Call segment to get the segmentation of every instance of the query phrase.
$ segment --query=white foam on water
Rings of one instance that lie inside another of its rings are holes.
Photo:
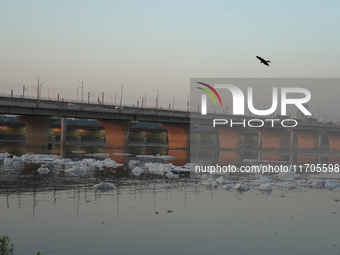
[[[307,183],[308,186],[310,187],[323,188],[325,183],[325,180],[321,179],[310,179]]]
[[[8,158],[5,158],[4,160],[4,164],[7,166],[11,165],[12,163],[12,159]]]
[[[339,187],[340,185],[336,180],[332,179],[330,180],[326,180],[324,184],[324,187],[328,189],[333,189]]]
[[[15,161],[22,161],[21,157],[17,157],[15,154],[12,159],[13,163]]]
[[[288,180],[286,181],[292,180],[296,180],[294,179],[300,177],[298,176],[300,175],[293,172],[281,172],[281,170],[278,174],[279,179],[284,180]]]
[[[168,183],[166,183],[166,185],[165,183],[163,187],[166,189],[170,189],[174,187],[170,184]]]
[[[272,187],[270,183],[268,182],[269,183],[261,184],[258,188],[259,190],[268,191],[272,191],[273,188]]]
[[[48,174],[50,171],[50,169],[45,167],[39,167],[41,168],[37,169],[37,172],[40,174]]]
[[[340,173],[322,173],[318,174],[312,174],[308,176],[308,178],[313,179],[336,179],[340,178]]]
[[[238,183],[234,185],[233,188],[235,190],[248,190],[251,188],[245,184],[241,183]]]
[[[175,166],[173,169],[173,171],[182,172],[190,172],[190,168],[188,168],[184,166]]]
[[[11,154],[7,152],[3,153],[0,153],[0,160],[3,159],[4,159],[10,156]]]
[[[95,154],[87,153],[89,154],[84,154],[84,156],[91,157],[108,157],[111,155],[107,153],[93,153]]]
[[[117,187],[114,184],[105,182],[101,182],[101,183],[94,185],[93,188],[95,189],[104,191],[107,190],[115,189]]]
[[[139,160],[130,160],[128,164],[130,168],[133,168],[140,165],[141,163],[141,161]]]
[[[276,187],[283,188],[293,189],[297,187],[300,187],[298,186],[297,185],[290,181],[288,182],[272,182],[271,185]]]
[[[155,155],[136,155],[137,158],[152,158],[157,159],[155,158],[169,160],[174,159],[176,158],[172,156],[164,155],[157,154]]]
[[[227,189],[233,189],[234,185],[235,184],[230,183],[230,184],[223,185],[222,188]]]
[[[78,175],[82,175],[86,174],[88,170],[86,166],[80,166],[76,165],[71,168],[65,170],[65,173],[69,173],[76,176]]]
[[[143,170],[139,167],[135,167],[132,171],[132,172],[135,176],[139,176],[145,171]]]
[[[216,182],[221,185],[222,184],[228,184],[232,183],[228,180],[227,180],[222,176],[218,178],[217,177]]]
[[[217,187],[218,185],[218,184],[214,179],[210,178],[209,179],[201,183],[201,184],[206,186]]]

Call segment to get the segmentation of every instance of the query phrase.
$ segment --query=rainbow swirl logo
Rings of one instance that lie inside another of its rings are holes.
[[[211,86],[207,84],[201,82],[197,82],[197,83],[205,86],[211,90],[217,97],[218,98],[221,105],[222,107],[222,102],[220,97],[216,90]],[[216,101],[212,93],[208,90],[200,87],[195,87],[198,89],[202,90],[208,94],[213,100],[215,104],[216,105],[217,105]]]

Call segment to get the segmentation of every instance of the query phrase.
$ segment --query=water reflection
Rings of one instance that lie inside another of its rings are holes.
[[[59,155],[68,158],[82,158],[86,154],[94,154],[107,153],[111,159],[121,164],[127,165],[132,155],[168,155],[175,158],[170,162],[177,166],[184,165],[189,162],[213,162],[221,165],[234,164],[238,164],[244,159],[256,159],[281,163],[284,162],[292,164],[340,162],[340,153],[334,151],[293,150],[295,151],[285,150],[226,150],[214,148],[191,148],[189,153],[189,149],[172,149],[162,145],[158,146],[131,146],[127,148],[107,148],[103,146],[94,146],[74,145],[61,148],[60,145],[55,145],[51,148],[38,148],[26,147],[21,144],[0,144],[0,153],[8,152],[19,156],[28,152],[34,152],[34,153]],[[82,153],[75,153],[77,152],[84,152]]]
[[[191,185],[181,186],[169,190],[150,188],[143,184],[123,186],[115,190],[103,193],[93,190],[87,185],[77,185],[66,190],[61,190],[57,188],[41,190],[35,189],[31,192],[8,192],[1,189],[0,200],[2,204],[6,199],[7,207],[0,207],[2,231],[12,237],[16,244],[15,249],[18,254],[32,254],[38,250],[45,252],[49,251],[59,254],[110,254],[113,250],[117,254],[131,254],[142,251],[152,254],[170,254],[183,251],[187,254],[206,254],[212,250],[229,254],[262,254],[266,252],[273,254],[303,254],[308,250],[309,254],[336,254],[340,252],[338,236],[339,232],[338,216],[331,213],[337,204],[332,199],[340,195],[338,191],[300,189],[296,190],[278,189],[270,193],[251,191],[243,193],[224,190],[219,187],[211,189]],[[29,236],[40,239],[35,241]]]
[[[194,162],[203,165],[226,165],[231,164],[240,165],[245,160],[253,160],[253,162],[270,162],[278,164],[295,164],[338,163],[340,162],[340,152],[321,151],[308,151],[304,150],[296,151],[278,151],[272,150],[264,151],[258,151],[258,154],[250,153],[249,155],[248,151],[240,150],[231,150],[209,149],[194,149],[196,148],[190,150],[190,162]]]
[[[208,149],[202,150],[193,150],[189,156],[188,150],[170,150],[165,147],[132,147],[125,149],[107,149],[103,147],[77,146],[65,147],[65,156],[83,160],[87,154],[106,153],[96,159],[109,158],[122,165],[114,173],[110,167],[103,167],[102,171],[97,169],[81,174],[73,175],[64,172],[65,166],[56,164],[51,172],[46,175],[40,175],[36,171],[42,164],[17,162],[7,165],[0,159],[0,203],[7,206],[0,207],[0,225],[3,233],[10,236],[15,243],[16,254],[34,254],[39,250],[43,252],[51,251],[56,254],[131,254],[139,253],[156,254],[205,254],[209,253],[244,254],[340,254],[338,211],[338,204],[334,199],[340,199],[339,189],[313,188],[303,185],[291,187],[277,184],[271,191],[259,190],[259,185],[271,179],[275,182],[285,182],[277,175],[258,176],[254,175],[231,175],[227,178],[234,183],[243,182],[250,186],[250,190],[239,191],[222,188],[222,184],[212,188],[199,184],[202,180],[183,177],[176,179],[168,179],[161,176],[132,176],[128,167],[129,160],[138,159],[141,163],[150,162],[151,158],[137,158],[136,155],[152,155],[159,154],[177,157],[175,160],[153,158],[152,162],[171,163],[182,166],[189,161],[214,162],[214,164],[244,163],[244,159],[259,160],[257,154],[234,150],[226,151]],[[310,160],[333,161],[337,159],[335,154],[312,155],[305,152],[288,152],[262,151],[260,159],[276,162],[305,162]],[[106,192],[93,189],[93,185],[104,181],[114,183],[117,188]],[[29,152],[22,148],[2,146],[1,150],[20,155]],[[60,155],[60,148],[55,147],[47,153],[51,155]],[[307,177],[300,175],[301,184],[305,184]],[[170,184],[172,188],[165,188],[164,183]],[[258,183],[253,182],[256,178]]]
[[[164,201],[178,200],[178,192],[183,195],[181,199],[184,206],[186,205],[188,197],[198,196],[194,199],[198,199],[200,194],[207,192],[210,202],[213,202],[215,195],[221,192],[218,188],[211,188],[202,186],[198,186],[194,183],[181,184],[170,189],[166,188],[157,188],[159,187],[148,185],[153,182],[149,182],[145,183],[139,183],[134,185],[124,186],[104,192],[100,192],[85,184],[79,184],[71,186],[66,189],[64,187],[50,186],[43,189],[35,187],[30,191],[23,189],[14,190],[4,189],[0,188],[0,201],[5,197],[7,209],[20,209],[23,204],[25,208],[31,208],[31,217],[33,220],[38,209],[52,203],[53,207],[60,206],[67,200],[71,202],[72,206],[75,210],[75,215],[77,218],[80,214],[84,204],[94,204],[99,205],[104,201],[112,205],[115,205],[117,214],[119,216],[120,208],[120,195],[129,196],[135,201],[140,201],[142,202],[152,197],[152,209],[157,210],[159,204],[162,204],[160,197],[164,198]],[[243,193],[239,192],[235,192],[236,198]],[[174,192],[177,194],[173,197]],[[229,190],[225,192],[231,193]]]

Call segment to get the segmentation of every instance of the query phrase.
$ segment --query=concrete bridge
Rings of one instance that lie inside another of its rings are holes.
[[[162,123],[162,126],[168,130],[169,142],[170,147],[188,147],[188,138],[190,122],[189,113],[184,111],[159,110],[152,108],[139,108],[129,107],[105,106],[90,104],[76,105],[65,102],[49,101],[41,101],[37,104],[37,100],[4,98],[0,98],[0,114],[19,115],[17,118],[26,124],[26,137],[27,143],[33,146],[46,145],[48,141],[48,134],[51,123],[61,118],[73,118],[96,119],[99,124],[105,127],[106,143],[109,147],[126,147],[129,133],[129,128],[139,122],[153,122]]]
[[[213,119],[222,119],[242,123],[242,121],[246,123],[250,120],[256,118],[248,116],[234,116],[217,114],[203,116],[199,113],[184,111],[179,111],[163,110],[151,108],[122,107],[107,105],[85,104],[81,105],[77,105],[64,102],[48,100],[38,102],[33,99],[26,99],[2,97],[0,100],[0,114],[17,115],[17,118],[26,124],[26,143],[35,146],[47,145],[49,136],[48,132],[52,123],[61,118],[71,118],[94,119],[105,128],[106,142],[106,146],[115,148],[127,146],[130,127],[139,122],[148,122],[161,123],[161,126],[167,129],[169,146],[173,148],[189,148],[189,141],[190,129],[203,125],[212,126]],[[288,128],[281,125],[279,120],[274,123],[267,122],[262,126],[254,129],[258,132],[258,145],[260,149],[281,149],[283,145],[289,141],[289,148],[293,149],[294,140],[296,140],[298,145],[298,149],[307,150],[321,149],[321,136],[324,135],[329,138],[329,150],[334,151],[340,151],[340,126],[332,124],[299,122],[297,126]],[[220,148],[225,149],[240,149],[240,140],[242,133],[247,127],[239,124],[233,127],[226,125],[218,125],[214,128],[219,132],[219,140]]]
[[[66,144],[75,144],[83,142],[86,144],[105,144],[105,128],[94,120],[80,119],[66,119]],[[141,122],[130,127],[129,132],[129,143],[138,144],[152,143],[167,144],[167,131],[165,128],[161,127],[159,123],[149,123]],[[26,141],[26,125],[15,117],[2,115],[0,118],[0,142],[25,143]],[[58,144],[61,138],[61,120],[58,120],[50,124],[50,133],[49,142],[56,144]]]

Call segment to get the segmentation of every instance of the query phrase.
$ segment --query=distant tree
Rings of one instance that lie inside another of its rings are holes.
[[[14,249],[13,244],[10,244],[10,238],[7,236],[3,235],[0,239],[0,255],[13,255],[13,251]]]

